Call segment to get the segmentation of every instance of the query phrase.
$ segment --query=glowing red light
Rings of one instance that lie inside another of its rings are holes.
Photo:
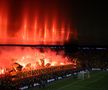
[[[20,11],[19,15],[17,20],[17,16],[15,20],[11,19],[16,16],[11,17],[11,9],[8,9],[6,2],[0,2],[1,3],[0,6],[0,44],[38,44],[49,45],[53,45],[57,44],[62,45],[67,42],[69,42],[70,38],[75,37],[73,38],[77,38],[77,32],[75,32],[74,31],[67,19],[65,17],[61,17],[59,13],[55,11],[55,13],[53,10],[51,11],[46,10],[46,12],[44,11],[43,13],[41,9],[34,9],[30,11],[30,7],[24,4],[24,5]],[[16,25],[15,23],[16,21]],[[75,35],[73,34],[75,33]]]
[[[7,28],[8,22],[6,10],[6,9],[7,8],[2,5],[0,5],[0,42],[3,38],[3,42],[6,42],[7,36]]]

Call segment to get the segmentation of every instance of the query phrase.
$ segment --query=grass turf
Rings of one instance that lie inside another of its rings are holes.
[[[34,87],[35,88],[31,88],[27,90],[108,90],[108,72],[104,71],[98,71],[90,73],[90,78],[88,79],[80,80],[72,78],[72,77],[57,81],[54,82],[44,88],[38,89]]]

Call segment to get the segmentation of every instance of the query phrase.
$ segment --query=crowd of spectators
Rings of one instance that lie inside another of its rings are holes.
[[[95,68],[108,69],[108,50],[106,49],[91,49],[85,48],[87,49],[81,49],[77,52],[75,56],[77,57],[79,62],[81,63],[79,64],[83,67],[81,68]]]
[[[19,73],[19,76],[21,79],[14,80],[15,76],[14,76],[10,78],[10,76],[6,76],[5,78],[0,78],[0,90],[22,90],[26,88],[30,88],[35,86],[35,87],[39,88],[43,88],[51,82],[57,80],[61,79],[66,78],[69,76],[71,76],[75,78],[77,78],[78,75],[81,75],[77,73],[83,70],[87,70],[86,69],[90,71],[91,70],[93,69],[91,68],[101,68],[99,69],[104,70],[108,69],[108,50],[106,49],[102,50],[92,49],[80,49],[72,55],[72,57],[71,57],[71,53],[70,52],[70,57],[73,58],[72,61],[73,59],[77,60],[77,65],[78,65],[76,69],[66,69],[56,70],[54,73],[54,69],[49,69],[50,73],[46,73],[38,74],[35,76],[35,75],[28,77],[27,78],[26,72],[25,74],[24,72],[22,76],[25,76],[26,74],[26,78],[22,78],[21,76]],[[30,72],[32,71],[28,72],[27,73],[32,73]],[[31,72],[34,73],[38,73],[36,72]],[[47,71],[49,70],[45,70],[43,71]]]
[[[1,78],[0,79],[0,90],[22,90],[25,88],[29,88],[34,87],[34,86],[38,88],[42,88],[49,84],[50,82],[61,79],[66,78],[69,76],[71,76],[75,77],[74,73],[78,70],[74,69],[73,71],[71,68],[66,69],[67,67],[63,68],[62,66],[61,69],[59,68],[61,67],[56,67],[54,68],[58,68],[59,70],[55,69],[57,70],[55,72],[53,67],[53,69],[49,69],[53,71],[51,72],[50,70],[50,73],[43,73],[43,71],[41,70],[42,73],[38,74],[28,75],[32,73],[30,72],[32,71],[24,72],[23,73],[13,76],[8,75]],[[23,78],[22,79],[22,75],[21,74],[23,74]],[[39,69],[38,71],[40,72]],[[47,69],[46,71],[48,71]]]

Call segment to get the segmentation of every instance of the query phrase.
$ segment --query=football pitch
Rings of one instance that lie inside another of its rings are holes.
[[[54,81],[56,82],[51,83],[44,88],[39,89],[34,87],[35,88],[31,88],[27,90],[108,90],[108,71],[94,71],[90,73],[90,78],[82,80],[77,79],[70,77],[71,78],[66,78],[62,80]]]

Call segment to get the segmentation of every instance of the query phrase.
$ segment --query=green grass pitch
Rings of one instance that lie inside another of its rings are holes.
[[[76,79],[71,77],[69,78],[64,78],[66,79],[56,81],[50,84],[44,88],[39,89],[34,87],[35,88],[26,89],[29,90],[108,90],[108,71],[95,71],[90,73],[90,78],[82,80]]]

